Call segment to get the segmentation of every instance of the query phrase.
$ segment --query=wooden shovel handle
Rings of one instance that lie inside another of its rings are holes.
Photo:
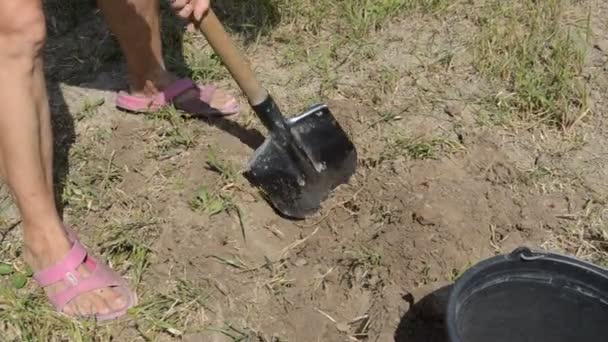
[[[266,91],[258,81],[248,62],[242,57],[213,11],[210,8],[207,13],[200,22],[200,30],[207,40],[210,45],[226,67],[243,92],[244,92],[252,106],[258,105],[264,101],[268,95]]]

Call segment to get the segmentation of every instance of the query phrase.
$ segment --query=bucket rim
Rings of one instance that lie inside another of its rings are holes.
[[[530,262],[538,260],[547,260],[576,267],[581,268],[598,276],[608,279],[608,268],[603,267],[582,259],[566,254],[555,252],[544,251],[527,247],[517,247],[512,252],[496,255],[482,260],[475,264],[463,273],[461,277],[454,283],[448,297],[448,303],[444,317],[445,321],[446,332],[450,342],[464,342],[458,334],[458,330],[456,326],[456,308],[458,297],[473,278],[481,272],[493,265],[504,263],[521,262]]]

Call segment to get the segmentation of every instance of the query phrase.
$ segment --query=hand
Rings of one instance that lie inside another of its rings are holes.
[[[200,21],[209,8],[209,0],[169,0],[171,6],[178,16],[182,18],[187,20],[191,20]]]

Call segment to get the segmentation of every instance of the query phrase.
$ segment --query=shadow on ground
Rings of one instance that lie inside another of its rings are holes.
[[[419,299],[415,298],[412,294],[403,298],[410,303],[410,309],[402,318],[394,336],[394,342],[449,342],[447,336],[444,326],[444,317],[446,310],[449,292],[451,288],[450,284],[435,290]]]
[[[60,212],[64,211],[61,199],[69,169],[69,159],[70,149],[76,138],[75,133],[74,120],[59,85],[63,83],[72,86],[85,87],[86,84],[93,84],[96,90],[114,91],[125,90],[128,86],[124,59],[118,43],[110,32],[94,0],[48,0],[43,2],[46,16],[48,38],[45,54],[45,72],[53,117],[53,125],[55,152],[54,168],[56,187],[55,191]],[[279,13],[271,0],[259,0],[244,2],[236,0],[226,0],[213,5],[218,16],[225,25],[228,31],[240,33],[245,39],[245,44],[251,44],[261,35],[271,31],[280,21]],[[184,57],[183,33],[186,25],[175,17],[165,1],[161,1],[161,30],[164,60],[169,70],[181,77],[192,77],[194,72],[188,66]],[[261,145],[264,139],[263,135],[257,130],[244,128],[234,121],[222,119],[202,119],[208,124],[213,125],[236,137],[253,150]],[[150,41],[151,35],[147,25],[131,6],[121,14],[131,25],[139,26],[141,32],[145,32],[140,38],[142,42]],[[111,74],[112,82],[94,82],[101,72]],[[151,50],[140,52],[144,55],[153,56]],[[142,44],[142,48],[147,48],[147,44]]]

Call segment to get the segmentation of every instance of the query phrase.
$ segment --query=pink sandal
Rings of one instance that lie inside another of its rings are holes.
[[[119,290],[127,301],[124,307],[106,314],[96,314],[92,317],[99,321],[108,321],[119,317],[125,314],[129,309],[137,304],[137,297],[135,293],[129,289],[128,285],[122,277],[106,265],[99,262],[96,258],[89,254],[82,244],[77,239],[74,232],[66,227],[70,241],[73,243],[71,250],[58,262],[54,265],[33,275],[33,278],[43,287],[62,281],[67,288],[49,297],[49,300],[53,305],[57,311],[62,312],[64,308],[71,300],[84,293],[99,289],[110,287],[114,287]],[[85,277],[81,276],[77,268],[83,264],[91,271],[91,274]]]
[[[217,116],[225,116],[237,114],[239,111],[239,106],[237,100],[233,99],[227,103],[221,108],[212,108],[209,104],[216,89],[214,85],[199,86],[189,79],[180,79],[173,83],[157,95],[152,97],[147,97],[132,95],[124,91],[120,91],[117,96],[116,105],[119,109],[137,113],[147,113],[156,111],[174,101],[176,97],[191,89],[198,89],[200,101],[192,100],[197,103],[194,103],[189,107],[187,104],[176,107],[192,115]],[[204,110],[199,110],[202,106]]]

